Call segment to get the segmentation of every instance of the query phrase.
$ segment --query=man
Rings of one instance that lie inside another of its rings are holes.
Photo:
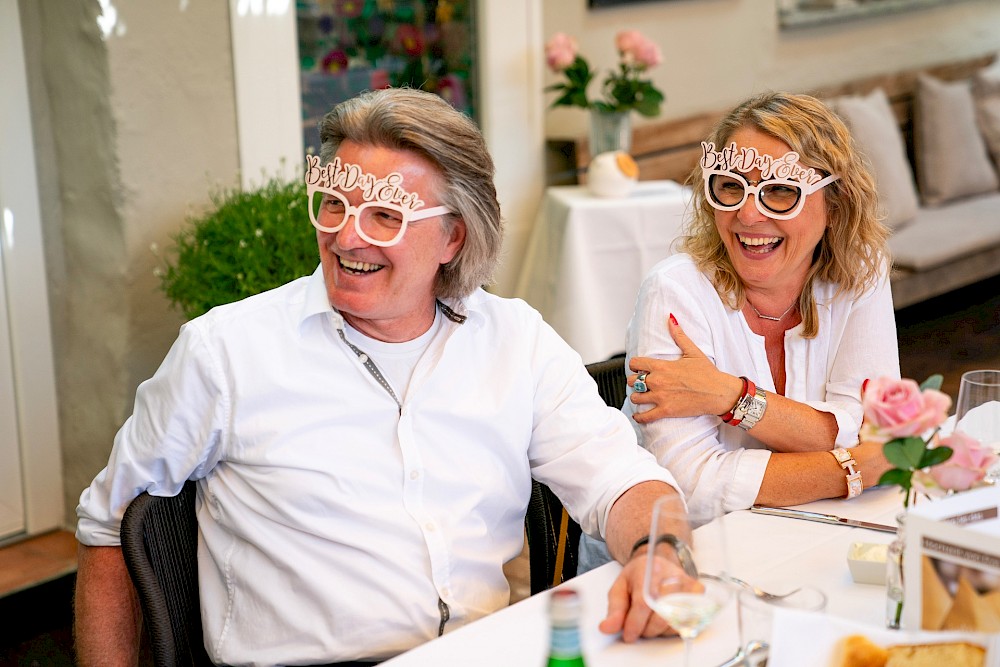
[[[119,517],[136,494],[175,495],[187,479],[198,479],[199,577],[206,646],[214,661],[232,665],[311,664],[387,658],[508,604],[509,590],[501,566],[519,553],[532,475],[552,487],[587,532],[606,537],[612,554],[626,566],[609,595],[609,613],[601,628],[631,641],[666,629],[640,600],[646,545],[632,547],[647,533],[654,498],[675,492],[671,478],[637,442],[624,415],[604,405],[577,355],[526,304],[483,292],[497,263],[503,233],[490,158],[476,125],[434,95],[406,89],[371,92],[337,106],[321,123],[322,159],[309,158],[306,179],[322,265],[315,273],[269,292],[221,307],[186,324],[156,375],[138,388],[134,413],[117,434],[108,466],[80,496],[78,536],[81,546],[76,605],[76,634],[80,664],[134,663],[138,614],[118,545]]]

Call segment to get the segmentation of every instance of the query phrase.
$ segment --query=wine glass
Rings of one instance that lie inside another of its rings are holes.
[[[665,620],[678,632],[684,642],[685,666],[690,666],[691,645],[694,639],[716,616],[734,596],[733,586],[725,574],[728,564],[724,519],[720,507],[686,510],[682,500],[676,495],[659,498],[654,506],[649,539],[650,557],[647,562],[643,588],[644,599],[651,609]]]
[[[984,446],[1000,454],[1000,370],[977,370],[964,373],[961,379],[955,417],[955,431],[961,431],[967,435],[976,439]],[[997,481],[1000,476],[1000,467],[995,466],[986,474],[989,481]]]

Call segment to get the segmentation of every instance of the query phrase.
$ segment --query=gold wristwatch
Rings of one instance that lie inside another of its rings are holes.
[[[845,499],[850,499],[861,495],[863,491],[863,485],[861,472],[856,469],[857,463],[850,451],[843,448],[834,448],[831,453],[846,472],[847,494]]]

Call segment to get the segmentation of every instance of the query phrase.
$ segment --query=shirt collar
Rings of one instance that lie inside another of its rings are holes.
[[[327,314],[332,318],[338,329],[343,327],[343,317],[330,304],[321,263],[309,278],[299,318],[300,327],[313,316]]]
[[[309,278],[299,318],[300,326],[315,315],[329,314],[336,328],[342,328],[344,320],[341,314],[330,305],[321,263]],[[476,320],[481,320],[485,293],[482,289],[478,289],[465,298],[443,298],[439,300],[461,319],[470,317]]]

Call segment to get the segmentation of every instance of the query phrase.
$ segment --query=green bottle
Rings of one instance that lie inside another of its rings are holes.
[[[585,667],[581,645],[579,624],[581,612],[581,603],[576,590],[561,588],[551,592],[549,610],[551,630],[550,650],[547,665],[549,667]]]

